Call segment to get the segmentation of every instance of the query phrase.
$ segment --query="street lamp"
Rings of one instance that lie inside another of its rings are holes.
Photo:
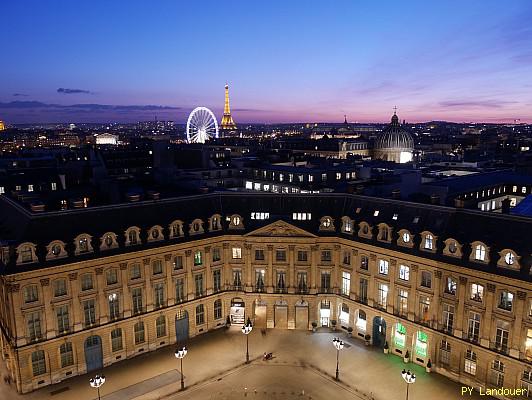
[[[401,373],[402,377],[406,383],[407,384],[406,399],[407,400],[408,400],[409,394],[409,385],[415,383],[416,378],[415,374],[411,373],[410,370],[405,371],[404,368]]]
[[[242,332],[246,337],[246,363],[249,363],[249,335],[251,332],[253,328],[250,318],[248,317],[246,324],[243,326],[242,327]]]
[[[98,400],[100,400],[100,387],[105,383],[106,379],[104,375],[99,375],[99,374],[89,380],[89,382],[90,386],[97,389],[98,396]]]
[[[338,338],[334,338],[333,340],[333,344],[337,351],[336,368],[336,376],[335,378],[338,382],[339,378],[339,353],[344,347],[344,342],[342,341]]]
[[[180,365],[181,385],[181,390],[185,389],[184,383],[183,370],[183,359],[187,354],[188,351],[185,345],[180,349],[178,348],[175,352],[175,357],[179,359],[180,359]]]

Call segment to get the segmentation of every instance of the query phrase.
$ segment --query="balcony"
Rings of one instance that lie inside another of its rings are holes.
[[[229,286],[229,290],[236,291],[243,291],[244,289],[242,285],[240,284],[235,285]]]
[[[472,343],[479,344],[479,338],[478,334],[463,333],[463,339],[470,341]]]
[[[306,287],[298,287],[296,291],[297,294],[308,294],[309,292],[308,288]]]
[[[505,355],[509,353],[509,350],[507,344],[504,344],[496,342],[490,342],[490,349],[497,352]]]
[[[505,311],[511,312],[512,310],[512,302],[510,301],[504,301],[506,302],[501,302],[498,304],[498,308]]]
[[[321,287],[318,289],[318,293],[323,294],[332,294],[332,289],[329,287]]]
[[[286,294],[288,292],[286,287],[276,287],[275,289],[275,293],[281,293]]]
[[[368,305],[368,300],[367,296],[362,296],[356,295],[355,300],[356,301],[362,304]]]
[[[265,288],[262,284],[261,286],[255,286],[253,289],[254,292],[261,293],[265,293]]]

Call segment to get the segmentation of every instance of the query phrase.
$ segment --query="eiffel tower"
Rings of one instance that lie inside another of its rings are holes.
[[[230,110],[229,97],[229,91],[228,89],[229,87],[227,83],[225,86],[225,100],[224,111],[223,116],[221,122],[221,129],[224,130],[236,130],[237,128],[235,123],[232,118]]]

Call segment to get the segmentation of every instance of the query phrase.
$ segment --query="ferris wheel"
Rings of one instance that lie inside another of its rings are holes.
[[[190,143],[203,143],[212,138],[218,138],[219,134],[217,121],[215,116],[212,111],[205,107],[196,107],[190,114],[187,121],[186,129],[187,141]]]

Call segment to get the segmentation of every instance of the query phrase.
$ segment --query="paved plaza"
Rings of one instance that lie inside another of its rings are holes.
[[[172,399],[306,399],[310,400],[339,398],[368,400],[405,399],[406,385],[400,374],[405,365],[400,357],[382,354],[382,350],[365,346],[363,341],[353,338],[348,338],[344,332],[335,332],[347,344],[340,354],[340,382],[335,382],[336,351],[331,342],[335,333],[325,329],[315,333],[301,331],[269,330],[264,334],[255,329],[250,335],[249,340],[251,363],[245,364],[245,337],[236,326],[228,330],[223,329],[191,339],[188,344],[189,352],[184,360],[184,373],[187,390],[179,392],[180,383],[179,364],[173,353],[175,349],[171,346],[127,360],[104,369],[107,380],[101,391],[102,400],[134,399],[139,400]],[[18,395],[11,386],[1,383],[0,399],[14,399],[91,400],[96,398],[96,391],[89,386],[88,379],[93,375],[85,375],[24,395]],[[416,372],[417,380],[410,388],[410,400],[423,399],[439,400],[460,399],[460,385],[434,373],[428,374],[423,368],[409,363],[407,367]],[[274,356],[273,360],[262,361],[262,353],[272,351]],[[475,394],[468,399],[488,399]]]

